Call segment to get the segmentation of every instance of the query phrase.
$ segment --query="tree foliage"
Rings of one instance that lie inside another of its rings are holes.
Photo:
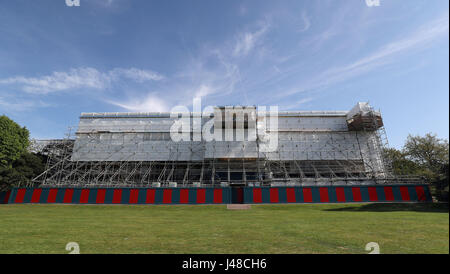
[[[422,137],[420,136],[415,136],[409,135],[407,139],[403,149],[407,157],[421,166],[435,173],[439,173],[444,165],[449,163],[449,145],[447,140],[440,139],[434,134],[429,133]]]
[[[0,191],[29,182],[33,178],[44,171],[45,166],[44,163],[44,156],[28,152],[27,149],[30,143],[29,138],[29,131],[25,127],[21,127],[15,122],[3,114],[0,118]]]
[[[395,149],[396,148],[390,148],[385,150],[385,154],[387,158],[391,161],[392,165],[393,173],[397,175],[409,175],[413,174],[415,175],[420,174],[422,170],[420,166],[415,162],[407,158],[407,156],[403,151]]]
[[[415,136],[409,135],[401,151],[393,148],[385,150],[385,156],[391,161],[394,174],[399,175],[413,175],[423,177],[435,187],[437,196],[443,200],[448,200],[449,172],[449,144],[447,140],[441,139],[434,134],[429,133],[424,136]]]
[[[26,150],[29,144],[29,131],[25,127],[21,127],[11,119],[4,115],[0,116],[0,167],[4,168],[11,167],[12,163],[20,157]]]
[[[40,174],[45,171],[45,163],[46,157],[42,155],[28,152],[24,152],[18,159],[13,162],[11,167],[0,167],[0,191],[6,190],[16,186],[23,185],[29,182],[34,178]]]

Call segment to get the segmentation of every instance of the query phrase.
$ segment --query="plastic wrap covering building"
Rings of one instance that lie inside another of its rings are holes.
[[[359,103],[349,111],[261,111],[255,107],[217,107],[206,116],[199,113],[109,113],[82,113],[76,133],[75,141],[68,139],[49,145],[47,170],[32,181],[34,185],[47,186],[117,187],[145,187],[264,186],[366,184],[375,184],[391,182],[400,178],[391,177],[389,165],[383,157],[383,149],[387,143],[380,113],[374,110],[366,103]]]

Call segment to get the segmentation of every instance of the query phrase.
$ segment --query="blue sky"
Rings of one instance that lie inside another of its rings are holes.
[[[0,0],[0,114],[5,114],[29,129],[33,138],[61,138],[69,126],[76,125],[80,112],[167,111],[176,105],[191,105],[193,97],[202,96],[202,105],[278,105],[280,110],[348,110],[359,101],[368,101],[383,113],[387,133],[391,146],[400,147],[408,134],[437,133],[439,137],[448,139],[449,127],[449,5],[447,0],[380,0],[380,5],[369,7],[364,0],[328,1],[294,1],[172,0],[160,1],[138,0],[80,0],[80,7],[67,7],[64,0]]]

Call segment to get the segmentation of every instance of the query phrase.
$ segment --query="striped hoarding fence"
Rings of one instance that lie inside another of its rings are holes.
[[[253,204],[264,203],[336,203],[369,202],[431,202],[432,198],[429,189],[428,185],[384,185],[382,186],[322,186],[300,187],[250,187],[244,188],[244,199],[245,203]]]
[[[8,203],[51,203],[74,204],[226,204],[231,203],[231,188],[14,188],[8,198]]]
[[[7,192],[0,192],[0,203],[41,203],[82,204],[190,204],[226,204],[235,203],[258,204],[263,203],[267,204],[280,203],[341,203],[364,202],[431,202],[432,198],[427,185],[378,185],[374,186],[321,186],[299,187],[256,187],[232,188],[228,187],[218,188],[97,188],[15,188]]]

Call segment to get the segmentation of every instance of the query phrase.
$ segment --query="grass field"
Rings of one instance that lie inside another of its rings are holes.
[[[68,253],[65,249],[67,242],[78,242],[81,253],[367,253],[364,246],[369,242],[378,242],[381,253],[449,253],[449,217],[447,204],[349,204],[343,205],[329,204],[303,205],[253,205],[251,209],[237,211],[227,210],[225,206],[156,206],[104,205],[0,205],[0,253]]]

